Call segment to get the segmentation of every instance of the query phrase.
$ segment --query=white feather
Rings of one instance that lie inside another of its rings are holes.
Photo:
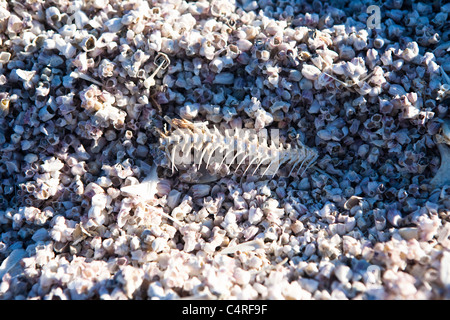
[[[154,164],[150,169],[149,173],[144,179],[141,183],[134,185],[126,186],[121,188],[120,190],[124,196],[141,197],[144,201],[153,200],[157,190],[158,177],[157,174],[157,168]]]

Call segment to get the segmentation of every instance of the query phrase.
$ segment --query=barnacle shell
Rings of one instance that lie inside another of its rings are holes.
[[[9,109],[10,99],[6,98],[2,98],[0,101],[0,117],[6,117],[8,115],[9,111]]]
[[[0,55],[0,64],[7,64],[9,62],[11,55],[11,53],[7,52],[1,52]]]

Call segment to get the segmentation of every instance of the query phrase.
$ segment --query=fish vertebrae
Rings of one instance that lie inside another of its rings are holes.
[[[260,130],[236,128],[219,130],[216,126],[209,128],[207,122],[194,123],[183,119],[171,119],[165,118],[171,124],[172,130],[161,133],[160,144],[160,149],[164,151],[166,158],[165,165],[174,171],[176,170],[194,172],[199,172],[206,169],[213,175],[224,176],[231,174],[235,174],[239,176],[248,174],[260,176],[268,175],[273,177],[277,174],[283,176],[302,175],[314,162],[319,157],[315,150],[307,147],[300,141],[293,145],[279,142],[279,129],[271,129],[270,143],[266,129]]]

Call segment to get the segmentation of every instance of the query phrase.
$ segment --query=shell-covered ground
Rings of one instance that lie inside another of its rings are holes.
[[[408,0],[368,1],[288,1],[74,0],[0,0],[0,299],[340,299],[450,299],[450,129],[448,93],[450,86],[450,5],[444,1],[422,2]],[[299,144],[317,153],[317,160],[305,171],[286,175],[290,168],[281,168],[276,175],[255,175],[234,166],[229,173],[216,166],[209,168],[214,178],[201,180],[193,164],[172,170],[162,137],[173,133],[172,121],[203,122],[222,133],[231,128],[256,131],[276,129],[284,146]]]

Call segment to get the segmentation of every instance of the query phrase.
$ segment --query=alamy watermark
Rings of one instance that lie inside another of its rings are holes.
[[[370,29],[380,29],[381,17],[381,11],[379,6],[375,5],[371,5],[367,8],[366,13],[370,14],[370,15],[367,20],[367,27]]]

